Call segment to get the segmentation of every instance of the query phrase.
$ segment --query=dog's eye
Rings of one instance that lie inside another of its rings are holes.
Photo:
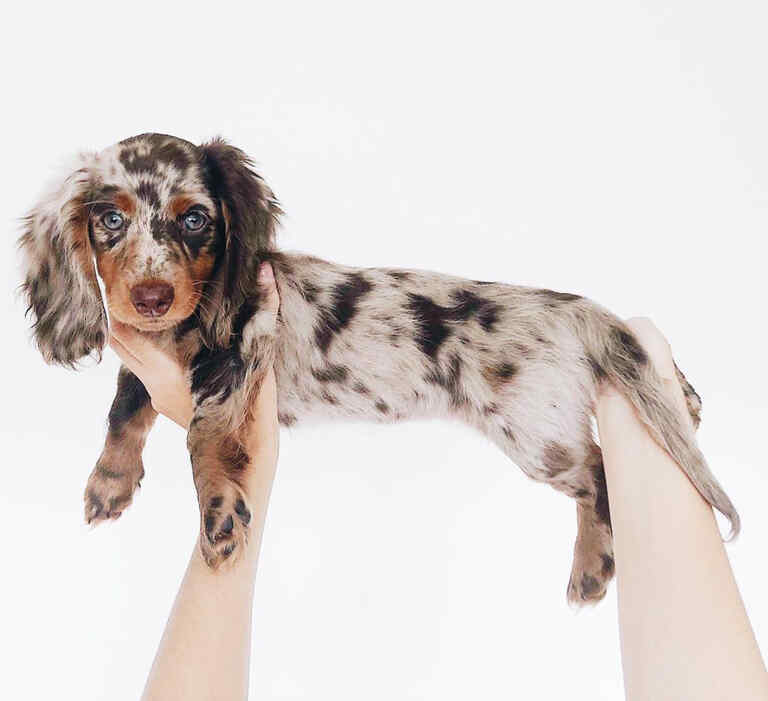
[[[118,230],[124,225],[124,219],[122,215],[115,211],[109,211],[102,216],[101,221],[106,228],[113,231]]]
[[[207,222],[207,217],[202,213],[197,211],[193,211],[186,214],[183,219],[184,226],[186,230],[194,232],[199,231],[204,227]]]

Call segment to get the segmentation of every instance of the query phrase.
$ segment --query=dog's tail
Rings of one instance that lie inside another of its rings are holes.
[[[693,430],[689,424],[683,421],[664,391],[662,382],[649,357],[632,332],[622,321],[598,306],[598,314],[593,307],[591,313],[578,315],[579,331],[587,350],[589,363],[597,380],[610,380],[629,400],[654,439],[675,460],[704,499],[730,521],[731,531],[728,539],[734,538],[740,531],[740,518],[730,499],[716,480],[697,444]]]

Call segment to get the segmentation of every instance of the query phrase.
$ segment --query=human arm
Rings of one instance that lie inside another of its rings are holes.
[[[734,579],[712,509],[705,502],[673,460],[652,439],[627,400],[613,386],[606,384],[597,402],[597,418],[606,475],[613,531],[618,592],[620,633],[626,693],[628,701],[696,700],[765,701],[768,697],[768,676]],[[650,355],[685,420],[689,419],[667,341],[648,320],[638,319],[627,322]]]
[[[245,439],[250,461],[245,478],[251,514],[248,542],[243,553],[234,566],[220,568],[214,572],[205,564],[198,543],[194,548],[156,655],[143,695],[145,701],[182,698],[186,701],[213,699],[224,701],[247,698],[253,589],[263,528],[278,455],[277,395],[274,374],[270,367],[250,408]],[[114,324],[110,344],[127,367],[139,377],[151,396],[154,408],[185,428],[189,426],[194,406],[184,370],[175,359],[156,348],[141,334],[120,324]],[[270,266],[266,267],[259,276],[268,291],[265,304],[276,314],[279,303]]]
[[[247,476],[251,510],[250,535],[243,557],[232,567],[222,567],[216,572],[207,566],[196,543],[171,613],[142,697],[147,701],[182,698],[186,701],[209,699],[224,701],[247,698],[250,651],[251,616],[256,568],[271,487],[274,478],[278,453],[277,446],[276,391],[274,373],[270,370],[265,379],[252,409],[253,417],[249,437],[249,453],[252,457]]]

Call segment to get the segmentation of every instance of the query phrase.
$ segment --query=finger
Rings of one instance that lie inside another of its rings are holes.
[[[678,378],[670,344],[666,338],[650,319],[646,317],[636,317],[627,320],[626,324],[635,335],[648,354],[653,365],[672,399],[687,423],[691,421],[687,408],[682,387]]]
[[[259,283],[264,295],[264,304],[263,309],[267,310],[276,315],[279,308],[279,296],[277,290],[273,269],[271,263],[265,262],[260,265],[258,278]]]
[[[626,323],[651,358],[655,367],[660,375],[665,379],[671,380],[676,379],[676,375],[671,347],[667,339],[648,317],[635,317],[627,320]]]

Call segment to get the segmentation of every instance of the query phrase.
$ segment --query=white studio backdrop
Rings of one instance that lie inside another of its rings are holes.
[[[760,2],[338,2],[178,4],[24,3],[4,23],[3,198],[3,379],[0,520],[5,537],[0,582],[0,696],[9,699],[137,699],[197,532],[197,507],[182,430],[160,419],[145,450],[146,479],[134,504],[118,522],[89,530],[82,522],[82,489],[101,447],[118,365],[114,354],[79,374],[46,366],[32,347],[16,290],[18,221],[63,160],[78,149],[99,149],[135,133],[159,131],[198,141],[221,134],[252,155],[287,210],[281,244],[345,263],[429,268],[474,278],[530,284],[585,294],[624,316],[649,315],[669,337],[680,365],[704,399],[700,444],[743,517],[743,535],[727,548],[758,639],[768,650],[767,470],[764,441],[768,415],[764,302],[768,189],[765,4]],[[447,423],[414,423],[397,426],[331,425],[282,432],[281,459],[267,523],[256,593],[251,691],[257,699],[621,699],[615,587],[597,608],[574,613],[564,602],[576,522],[573,502],[529,481],[493,447],[465,428]]]

